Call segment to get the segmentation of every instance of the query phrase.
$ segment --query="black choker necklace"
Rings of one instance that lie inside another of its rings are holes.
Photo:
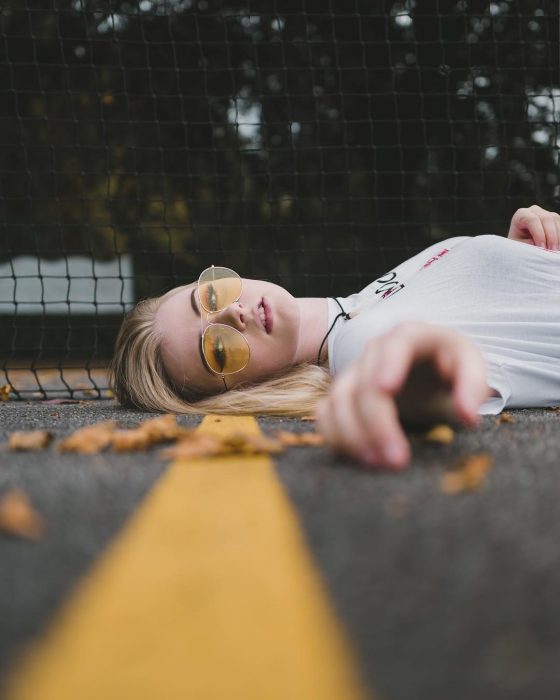
[[[328,297],[335,301],[338,305],[341,311],[334,319],[330,327],[322,341],[319,349],[317,361],[317,365],[321,365],[320,357],[323,347],[335,325],[338,319],[342,316],[345,320],[349,320],[351,318],[350,314],[346,312],[336,297]]]

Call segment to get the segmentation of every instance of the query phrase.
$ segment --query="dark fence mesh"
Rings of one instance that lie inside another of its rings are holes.
[[[560,91],[557,1],[319,0],[64,0],[60,2],[4,0],[0,10],[0,250],[1,380],[13,387],[13,397],[107,395],[104,371],[123,312],[137,300],[193,279],[209,264],[226,264],[245,276],[273,280],[298,295],[346,294],[359,289],[399,262],[437,240],[455,235],[504,234],[514,209],[536,203],[553,210],[559,206]]]

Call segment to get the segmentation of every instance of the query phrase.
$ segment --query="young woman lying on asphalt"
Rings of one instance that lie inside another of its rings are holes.
[[[317,426],[334,449],[371,465],[401,468],[408,464],[412,454],[400,420],[451,418],[474,427],[482,414],[497,414],[504,408],[545,406],[560,403],[560,216],[535,205],[515,211],[507,237],[493,235],[457,236],[434,244],[347,298],[296,298],[283,288],[266,281],[243,279],[227,268],[211,267],[203,271],[198,282],[175,288],[160,297],[142,301],[125,318],[118,337],[111,371],[113,390],[121,403],[149,410],[179,413],[248,413],[301,416],[316,412]]]

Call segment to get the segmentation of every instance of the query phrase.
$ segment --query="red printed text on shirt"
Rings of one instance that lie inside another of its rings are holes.
[[[428,260],[422,267],[422,269],[426,268],[427,267],[447,253],[449,252],[449,249],[445,248]]]

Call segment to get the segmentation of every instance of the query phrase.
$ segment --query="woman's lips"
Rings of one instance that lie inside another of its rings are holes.
[[[272,332],[273,324],[273,318],[272,311],[270,305],[264,296],[262,299],[262,305],[264,309],[265,313],[265,329],[268,335]]]
[[[273,325],[273,317],[271,309],[267,299],[263,297],[255,307],[254,316],[263,329],[267,334],[271,333]]]

